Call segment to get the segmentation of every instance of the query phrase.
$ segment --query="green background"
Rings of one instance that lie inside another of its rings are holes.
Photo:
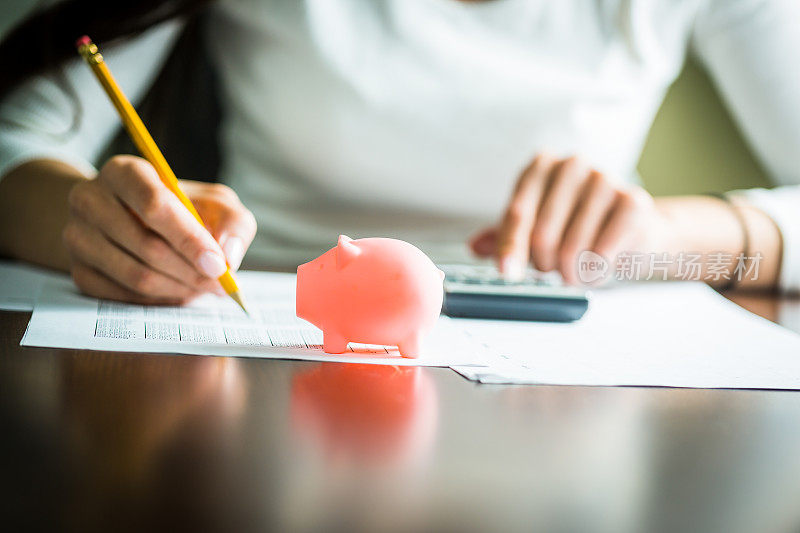
[[[638,168],[646,188],[653,194],[658,196],[665,195],[719,192],[735,189],[769,185],[765,172],[751,153],[704,70],[694,60],[689,60],[680,76],[671,88],[656,118],[647,140]]]

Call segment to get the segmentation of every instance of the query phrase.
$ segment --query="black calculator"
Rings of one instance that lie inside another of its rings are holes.
[[[445,273],[443,313],[451,317],[558,322],[570,322],[580,319],[588,309],[589,296],[587,291],[579,287],[567,286],[556,276],[547,275],[528,269],[524,278],[519,281],[508,281],[501,276],[495,267],[486,265],[451,265],[437,265]]]

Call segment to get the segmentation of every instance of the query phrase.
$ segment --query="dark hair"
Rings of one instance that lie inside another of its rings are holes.
[[[192,14],[211,1],[207,0],[64,0],[44,9],[39,10],[12,29],[0,43],[0,63],[3,67],[3,74],[0,78],[0,100],[4,99],[12,90],[28,79],[36,75],[51,72],[57,72],[61,65],[76,54],[74,42],[82,35],[88,35],[98,43],[109,44],[137,34],[161,22],[180,16]]]

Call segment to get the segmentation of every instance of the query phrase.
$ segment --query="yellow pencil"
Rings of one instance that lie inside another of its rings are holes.
[[[164,184],[180,201],[199,222],[204,225],[203,221],[191,202],[180,189],[177,178],[133,107],[119,87],[111,74],[96,46],[88,36],[83,36],[76,43],[79,52],[89,65],[118,112],[128,133],[142,155],[146,159],[152,164]],[[234,277],[229,268],[218,280],[227,294],[249,315],[243,296],[239,290]]]

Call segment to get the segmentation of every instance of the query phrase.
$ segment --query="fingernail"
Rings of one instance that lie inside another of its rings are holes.
[[[225,242],[223,249],[229,264],[232,270],[238,270],[244,255],[244,247],[242,239],[236,236],[230,236]]]
[[[218,278],[227,270],[227,266],[223,258],[219,255],[209,250],[202,253],[197,261],[197,264],[202,273],[211,278]]]
[[[524,265],[518,258],[511,256],[506,256],[500,262],[500,270],[504,279],[511,281],[518,281],[524,279]]]

